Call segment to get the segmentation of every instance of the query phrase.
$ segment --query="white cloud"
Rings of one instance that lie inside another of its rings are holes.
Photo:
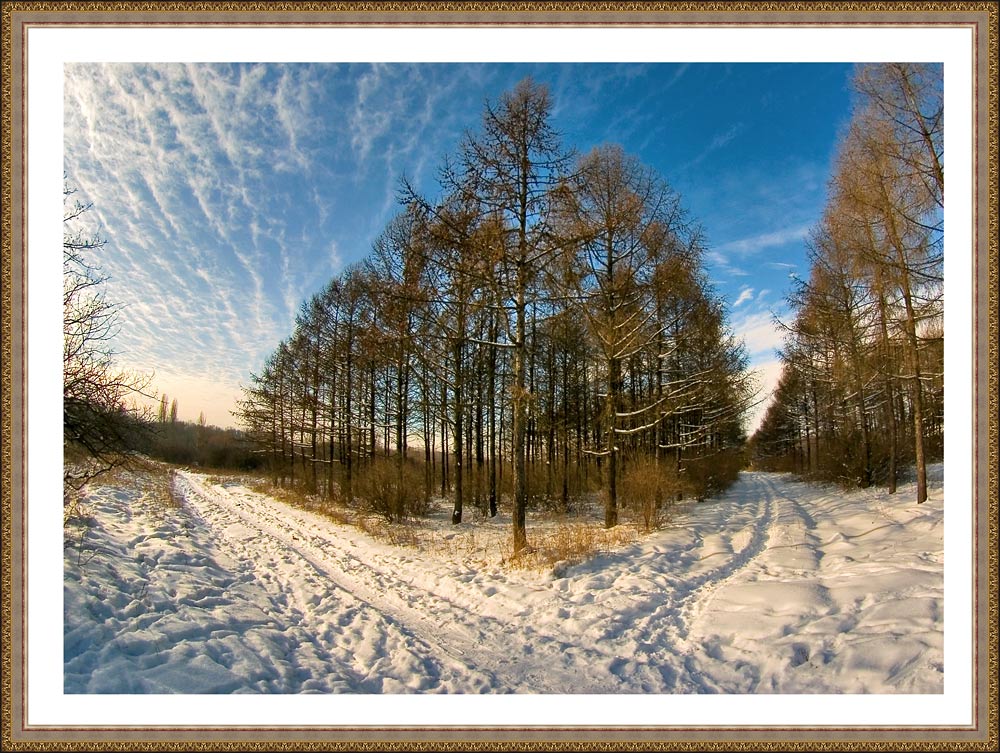
[[[734,308],[740,306],[746,302],[754,299],[754,289],[750,287],[744,287],[739,295],[733,304]]]
[[[393,118],[392,111],[377,101],[382,91],[382,77],[387,69],[384,65],[374,64],[369,71],[359,78],[357,86],[357,97],[349,124],[352,135],[352,147],[358,152],[357,157],[359,163],[365,163],[375,141],[389,130]]]
[[[717,251],[723,254],[734,253],[744,256],[756,253],[764,249],[783,245],[802,240],[806,237],[810,229],[809,225],[799,225],[725,243],[719,246]]]
[[[338,274],[344,267],[344,261],[339,249],[338,244],[334,241],[330,241],[329,252],[328,258],[332,274]]]
[[[774,351],[782,346],[784,338],[784,334],[781,329],[774,321],[773,315],[768,311],[756,311],[745,315],[731,322],[733,331],[737,338],[743,338],[746,344],[747,351],[752,358],[764,356],[773,357]]]
[[[736,123],[723,133],[716,135],[706,151],[710,152],[722,148],[730,142],[744,129],[744,123]]]
[[[198,420],[199,414],[203,412],[208,424],[226,428],[237,426],[231,413],[242,394],[238,384],[211,378],[164,371],[155,373],[154,386],[161,394],[166,394],[169,400],[177,399],[178,405],[178,416],[180,420],[194,422]],[[149,401],[148,404],[155,409],[156,401]]]
[[[689,169],[698,165],[712,153],[724,147],[734,139],[738,134],[744,130],[745,124],[741,122],[737,122],[725,131],[715,135],[710,143],[704,150],[691,160],[680,168],[679,171],[683,171]]]
[[[64,152],[69,181],[80,187],[81,197],[92,203],[109,242],[98,261],[110,275],[108,298],[124,304],[121,331],[115,344],[121,366],[156,372],[155,387],[178,391],[161,381],[161,375],[185,371],[214,397],[210,401],[221,414],[209,421],[230,423],[233,389],[223,394],[210,385],[234,385],[247,378],[248,364],[257,363],[288,332],[289,280],[273,280],[279,249],[296,284],[295,299],[307,295],[306,286],[323,282],[301,280],[308,246],[292,248],[284,242],[287,227],[316,226],[316,207],[291,204],[287,189],[275,181],[279,165],[302,166],[310,123],[314,124],[311,69],[294,67],[269,77],[265,66],[74,64],[65,66]],[[190,386],[186,401],[189,405],[198,391]]]
[[[686,63],[679,66],[667,83],[662,87],[666,90],[671,88],[680,80],[690,67],[690,63]]]
[[[721,272],[730,276],[743,277],[749,276],[748,272],[740,268],[733,265],[728,257],[716,250],[706,252],[705,256],[706,260]]]

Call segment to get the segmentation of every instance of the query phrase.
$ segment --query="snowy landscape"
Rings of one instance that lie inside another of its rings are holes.
[[[930,466],[928,502],[916,505],[911,482],[891,496],[882,490],[849,491],[797,481],[785,474],[747,472],[721,497],[679,504],[668,527],[575,563],[561,562],[546,568],[516,568],[503,558],[510,513],[451,526],[447,502],[439,500],[438,511],[412,526],[421,545],[385,543],[364,532],[251,491],[241,480],[180,471],[169,476],[174,504],[165,504],[142,473],[111,485],[94,484],[83,499],[80,518],[66,524],[64,669],[66,693],[936,693],[943,692],[943,467]],[[554,527],[588,524],[584,516],[529,516],[529,535],[541,537]]]
[[[944,492],[945,422],[943,65],[893,62],[775,66],[586,64],[72,64],[65,71],[66,152],[63,193],[63,688],[66,694],[936,694],[944,694]]]

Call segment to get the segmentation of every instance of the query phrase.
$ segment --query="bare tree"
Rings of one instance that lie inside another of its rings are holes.
[[[106,299],[104,284],[108,278],[93,258],[105,245],[105,240],[84,228],[83,217],[92,206],[70,199],[75,190],[65,187],[64,196],[63,318],[64,420],[64,489],[67,496],[100,474],[127,462],[140,451],[145,434],[149,411],[138,403],[139,397],[152,398],[148,391],[151,377],[117,367],[112,343],[118,331],[121,306]]]
[[[388,385],[386,425],[394,431],[396,487],[395,516],[400,520],[404,514],[404,470],[408,449],[411,383],[415,382],[415,337],[420,319],[427,305],[424,274],[426,255],[422,246],[424,242],[422,219],[414,207],[393,219],[375,242],[365,265],[373,283],[372,290],[380,338],[385,345]]]
[[[622,364],[657,340],[658,334],[652,283],[663,234],[653,228],[656,223],[675,221],[679,215],[676,195],[618,146],[607,146],[595,149],[581,160],[575,176],[557,193],[561,234],[567,239],[566,247],[572,258],[564,268],[567,290],[585,317],[598,351],[603,355],[605,377],[604,434],[603,447],[598,452],[606,464],[605,526],[611,528],[618,523],[617,485],[619,460],[622,452],[618,433],[623,430],[622,420],[646,411],[625,410]],[[651,425],[661,420],[655,406],[647,406]]]
[[[512,317],[506,321],[512,352],[512,451],[514,467],[513,522],[513,548],[516,555],[527,546],[525,523],[527,500],[526,443],[529,401],[528,370],[531,343],[529,337],[529,313],[537,297],[540,273],[552,259],[553,251],[549,236],[549,210],[551,190],[562,178],[571,156],[561,149],[560,138],[550,124],[552,105],[547,87],[526,78],[494,105],[488,103],[483,114],[481,133],[466,139],[461,152],[461,175],[454,183],[456,188],[472,191],[484,214],[499,221],[506,232],[493,256],[496,260],[496,299]]]
[[[604,376],[600,446],[588,452],[599,457],[605,468],[605,526],[612,527],[618,523],[618,479],[626,449],[635,457],[648,455],[658,462],[661,449],[680,450],[717,441],[724,421],[738,422],[746,404],[737,376],[744,370],[738,348],[727,342],[720,308],[711,301],[699,276],[698,233],[686,224],[679,196],[653,172],[615,146],[603,146],[582,158],[574,175],[555,192],[556,227],[564,253],[557,285],[586,323],[595,351],[601,355],[600,372]],[[670,419],[674,424],[673,436],[666,436],[661,427]]]
[[[927,497],[926,464],[943,436],[936,413],[942,413],[943,345],[943,193],[944,189],[942,80],[940,66],[894,63],[859,66],[853,82],[858,96],[851,122],[841,141],[823,220],[813,234],[811,278],[790,298],[796,315],[783,358],[786,369],[794,372],[778,391],[778,401],[758,432],[757,448],[786,446],[778,435],[793,424],[805,428],[807,460],[811,447],[809,431],[815,444],[810,469],[863,484],[882,481],[895,491],[898,465],[908,438],[916,468],[918,504]],[[912,423],[906,438],[907,417]]]
[[[244,425],[291,483],[311,482],[310,476],[295,478],[295,467],[327,463],[327,489],[333,494],[334,464],[338,464],[341,496],[347,504],[363,503],[370,480],[378,480],[381,510],[391,520],[402,519],[407,466],[408,436],[419,436],[423,446],[425,499],[436,476],[443,497],[453,494],[452,522],[461,523],[470,498],[486,514],[495,514],[506,484],[512,480],[512,537],[515,556],[528,546],[525,524],[528,501],[546,504],[588,488],[589,451],[615,446],[608,483],[614,489],[618,457],[672,453],[680,473],[681,451],[690,449],[693,462],[732,448],[741,409],[741,353],[726,333],[722,305],[712,299],[700,267],[699,233],[684,226],[677,197],[649,172],[610,147],[581,162],[579,176],[567,175],[570,159],[550,125],[551,103],[546,89],[527,79],[484,110],[481,130],[465,137],[457,156],[440,171],[441,198],[430,202],[403,179],[401,199],[405,211],[386,226],[365,262],[342,273],[297,317],[295,329],[245,391],[239,414]],[[616,184],[610,202],[601,199],[602,179]],[[390,455],[395,444],[395,467],[374,457]],[[615,504],[609,506],[608,525],[617,523]],[[592,250],[594,265],[580,263]],[[601,235],[608,220],[615,228]]]

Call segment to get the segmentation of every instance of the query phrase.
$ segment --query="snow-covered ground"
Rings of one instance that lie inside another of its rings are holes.
[[[940,465],[933,470],[929,501],[915,505],[912,483],[891,496],[880,490],[848,493],[765,473],[745,473],[723,498],[681,506],[670,528],[575,565],[562,564],[545,572],[502,567],[499,546],[508,534],[509,519],[479,520],[452,529],[443,513],[424,526],[438,536],[431,552],[374,541],[361,531],[294,508],[234,483],[213,483],[208,476],[179,471],[173,480],[180,506],[165,508],[135,488],[95,487],[86,502],[92,517],[88,528],[68,526],[65,554],[64,665],[66,693],[405,693],[892,693],[943,693],[943,483]]]

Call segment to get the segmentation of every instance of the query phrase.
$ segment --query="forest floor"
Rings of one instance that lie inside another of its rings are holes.
[[[937,693],[943,692],[943,472],[933,467],[928,502],[915,505],[913,484],[903,484],[895,496],[878,489],[852,492],[800,482],[784,475],[745,471],[730,490],[716,499],[678,505],[666,529],[607,541],[588,559],[524,568],[505,563],[510,515],[450,526],[449,507],[442,501],[429,519],[412,525],[409,545],[397,545],[251,490],[243,481],[184,471],[173,474],[173,504],[165,505],[140,484],[94,485],[83,500],[84,515],[64,527],[64,690],[68,693]],[[529,515],[528,538],[543,541],[547,532],[596,523]]]

